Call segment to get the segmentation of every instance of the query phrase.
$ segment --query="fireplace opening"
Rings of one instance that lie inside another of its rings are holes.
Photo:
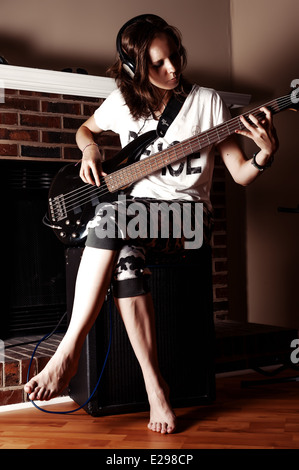
[[[0,337],[4,339],[19,336],[25,336],[37,334],[45,334],[51,332],[66,311],[65,259],[64,246],[57,238],[51,229],[43,224],[42,220],[47,211],[47,203],[48,191],[52,180],[62,163],[50,162],[22,161],[6,161],[0,162],[3,185],[1,201],[2,222],[1,237],[3,279],[2,286],[2,324]],[[66,330],[66,320],[60,326],[60,330]]]

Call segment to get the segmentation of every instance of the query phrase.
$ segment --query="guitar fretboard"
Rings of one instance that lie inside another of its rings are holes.
[[[206,147],[219,143],[229,136],[235,133],[236,130],[241,130],[245,128],[239,115],[219,125],[174,145],[162,151],[114,172],[108,175],[104,179],[109,191],[113,192],[125,187],[163,168],[168,165],[178,161],[187,156],[195,153]],[[273,100],[264,105],[274,114],[275,114],[287,108],[292,104],[290,95],[285,96]],[[260,111],[259,107],[243,114],[247,120],[250,113],[258,118],[264,117],[264,113]]]

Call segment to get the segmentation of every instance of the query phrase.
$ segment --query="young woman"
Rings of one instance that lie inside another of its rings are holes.
[[[80,175],[85,183],[100,185],[100,176],[104,175],[101,164],[102,159],[99,147],[95,144],[95,136],[109,129],[119,134],[123,147],[136,137],[147,131],[156,129],[159,118],[173,95],[185,100],[179,113],[163,138],[159,138],[147,148],[141,158],[146,158],[151,154],[221,123],[229,118],[229,113],[217,93],[213,90],[194,85],[190,87],[182,75],[186,62],[186,55],[179,31],[155,15],[141,15],[125,24],[118,37],[118,59],[110,71],[118,86],[94,114],[77,131],[77,143],[82,152]],[[26,384],[25,389],[32,400],[37,399],[47,400],[59,394],[67,385],[72,376],[76,373],[78,361],[83,343],[100,310],[112,278],[115,301],[126,328],[131,343],[142,370],[150,407],[149,429],[161,433],[172,433],[176,426],[176,418],[169,401],[168,387],[161,375],[158,365],[153,304],[146,280],[148,274],[146,269],[145,256],[150,244],[168,251],[182,249],[184,240],[130,239],[127,234],[116,236],[103,236],[102,209],[98,208],[94,217],[90,222],[86,245],[78,272],[72,316],[68,329],[57,351],[44,369]],[[204,209],[204,242],[209,243],[211,213],[212,209],[209,197],[213,168],[214,147],[210,145],[198,154],[187,157],[178,163],[155,172],[139,181],[130,192],[130,200],[142,201],[148,208],[151,201],[177,201],[182,205],[188,201],[194,205],[201,203]],[[262,107],[264,119],[260,121],[251,115],[251,124],[242,118],[245,128],[239,133],[253,140],[259,149],[255,157],[248,160],[232,136],[218,144],[218,150],[234,180],[243,186],[251,183],[272,160],[278,144],[270,112]],[[120,205],[116,202],[113,206],[118,212]]]

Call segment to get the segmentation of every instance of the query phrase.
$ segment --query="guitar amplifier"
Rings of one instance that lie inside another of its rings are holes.
[[[214,347],[214,331],[212,293],[211,252],[210,247],[204,246],[199,250],[191,250],[190,259],[171,260],[165,264],[150,265],[151,275],[151,289],[156,313],[157,339],[160,369],[170,388],[170,399],[173,407],[183,407],[211,403],[215,398]],[[96,416],[148,410],[147,398],[141,370],[132,349],[124,326],[114,304],[112,296],[108,295],[94,325],[87,336],[81,355],[77,374],[71,381],[69,387],[70,397],[90,414]],[[76,275],[83,248],[66,248],[67,305],[69,319],[71,313]],[[108,352],[108,356],[104,369],[103,367]],[[85,404],[91,394],[91,400]],[[100,377],[98,387],[94,390]]]

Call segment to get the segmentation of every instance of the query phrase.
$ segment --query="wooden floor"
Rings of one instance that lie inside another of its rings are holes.
[[[160,435],[147,430],[147,422],[148,416],[147,412],[105,417],[92,417],[81,410],[71,415],[55,415],[44,413],[34,408],[0,413],[0,449],[169,449],[299,449],[299,383],[295,381],[291,382],[243,388],[241,384],[241,379],[261,379],[261,375],[252,374],[244,376],[217,377],[217,399],[213,404],[176,410],[179,422],[177,433],[170,435]],[[48,406],[47,410],[68,410],[77,407],[72,403]],[[286,375],[296,375],[295,371]]]

